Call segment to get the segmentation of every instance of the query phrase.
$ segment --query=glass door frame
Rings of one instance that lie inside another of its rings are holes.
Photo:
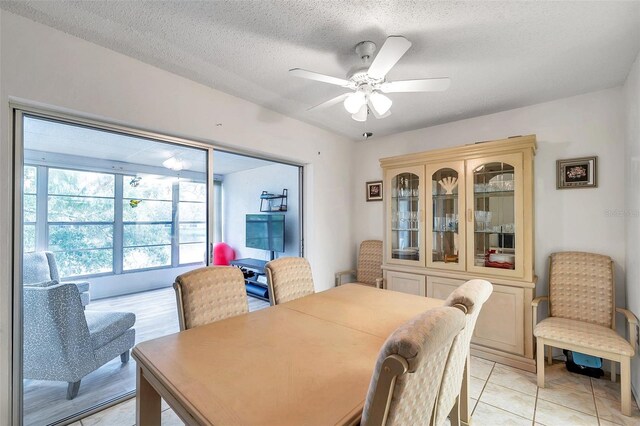
[[[524,215],[524,184],[523,161],[522,153],[512,153],[478,158],[466,161],[466,169],[467,177],[466,181],[467,213],[467,271],[498,276],[524,278],[524,265],[525,261],[524,254],[524,228],[525,224]],[[475,225],[474,221],[475,213],[474,170],[483,164],[499,162],[510,164],[514,169],[514,218],[515,252],[516,263],[514,270],[495,268],[490,268],[482,266],[475,266]]]
[[[455,170],[458,174],[457,194],[458,202],[458,259],[458,263],[434,262],[432,253],[433,249],[433,226],[434,222],[433,209],[433,188],[427,184],[425,185],[427,196],[425,196],[426,208],[425,235],[426,243],[426,267],[449,270],[464,271],[466,267],[466,244],[465,240],[467,236],[466,231],[466,201],[465,164],[463,160],[447,162],[427,164],[426,169],[425,178],[426,182],[433,182],[432,179],[433,174],[442,169],[450,169]]]
[[[13,206],[12,255],[12,321],[11,328],[13,333],[11,345],[11,387],[12,391],[10,413],[13,424],[19,425],[23,424],[23,346],[23,330],[22,253],[23,249],[22,232],[23,225],[22,202],[24,155],[23,121],[25,116],[51,120],[67,124],[87,127],[102,131],[128,135],[202,150],[206,152],[207,160],[207,243],[207,256],[205,264],[209,265],[211,261],[212,244],[214,240],[213,178],[213,158],[214,146],[210,144],[115,124],[75,116],[16,103],[10,103],[12,114],[11,139],[13,143]],[[70,422],[126,400],[135,395],[135,389],[131,391],[100,404],[55,422]]]
[[[387,199],[385,212],[386,230],[385,242],[386,246],[384,252],[387,263],[393,264],[417,266],[425,267],[425,216],[424,212],[425,208],[426,189],[425,180],[425,165],[420,165],[389,169],[385,170],[385,185],[388,196]],[[392,187],[393,177],[403,173],[408,173],[417,175],[419,180],[418,185],[418,250],[419,257],[417,260],[399,259],[394,259],[392,256],[393,245],[392,240],[392,212],[393,194]]]

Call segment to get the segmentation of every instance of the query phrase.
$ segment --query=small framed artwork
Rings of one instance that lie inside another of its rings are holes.
[[[562,160],[557,160],[557,189],[580,188],[589,188],[597,187],[597,156]]]
[[[371,181],[366,183],[366,201],[383,201],[383,181]]]

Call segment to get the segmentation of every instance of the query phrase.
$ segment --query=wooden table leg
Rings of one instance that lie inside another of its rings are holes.
[[[160,396],[151,384],[146,379],[144,376],[144,371],[138,364],[137,369],[136,405],[136,426],[159,426],[161,423],[161,400]]]

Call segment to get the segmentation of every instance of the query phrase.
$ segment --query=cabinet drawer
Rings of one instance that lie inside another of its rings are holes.
[[[391,271],[385,271],[385,276],[386,288],[389,290],[401,292],[415,295],[424,296],[426,295],[426,277],[422,275]]]
[[[524,290],[520,288],[494,284],[492,294],[483,307],[476,324],[472,341],[475,344],[519,355],[524,355]],[[427,280],[427,296],[441,299],[445,299],[460,285],[466,281],[447,278],[433,277],[429,276]]]

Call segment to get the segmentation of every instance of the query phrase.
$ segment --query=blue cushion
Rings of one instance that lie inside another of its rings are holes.
[[[91,311],[85,311],[85,315],[90,335],[92,346],[94,349],[98,349],[123,334],[134,325],[136,319],[135,314],[128,312],[113,312]]]
[[[78,288],[78,291],[81,293],[89,291],[90,285],[90,283],[88,282],[77,282],[65,281],[62,283],[71,283],[75,284]]]

